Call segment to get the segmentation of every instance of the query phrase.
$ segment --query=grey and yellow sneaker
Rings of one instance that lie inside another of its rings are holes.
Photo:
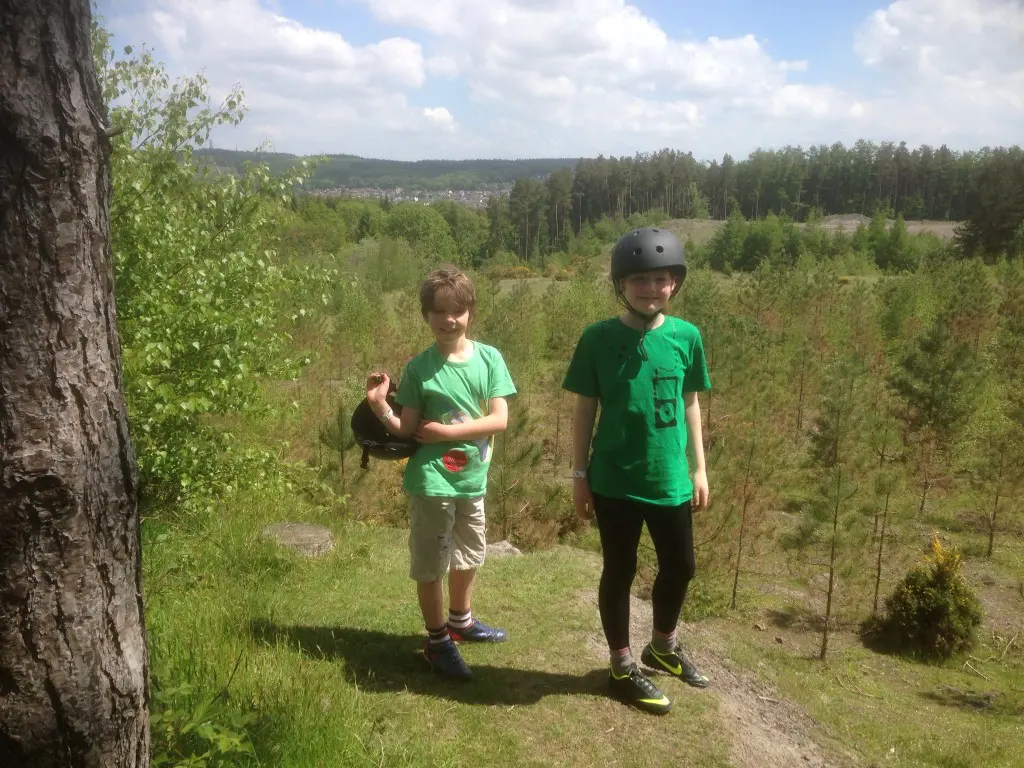
[[[672,707],[672,703],[664,693],[641,671],[637,665],[633,664],[625,674],[616,675],[614,671],[610,672],[609,682],[612,694],[620,700],[647,712],[660,715],[668,713]]]
[[[695,687],[702,688],[708,687],[710,683],[709,679],[699,671],[685,655],[680,646],[676,645],[672,652],[662,653],[655,651],[650,643],[644,649],[641,655],[641,662],[649,668],[670,674]]]

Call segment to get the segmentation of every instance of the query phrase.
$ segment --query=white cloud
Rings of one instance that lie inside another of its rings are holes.
[[[444,55],[442,56],[433,56],[426,61],[426,66],[429,73],[436,77],[443,77],[452,78],[458,76],[459,72],[459,65],[456,59],[451,56]]]
[[[1024,68],[1024,6],[1017,0],[898,0],[887,7],[870,15],[856,34],[855,49],[866,64],[929,75],[947,75],[969,73],[1011,72]]]
[[[299,152],[343,152],[403,158],[435,157],[630,154],[668,146],[693,151],[697,157],[741,156],[755,147],[905,138],[910,144],[947,142],[957,148],[1018,142],[1024,115],[1024,11],[1021,0],[898,0],[868,15],[849,35],[850,46],[863,68],[847,81],[823,82],[815,60],[790,60],[768,49],[755,30],[737,37],[677,38],[626,0],[323,0],[319,7],[343,17],[361,5],[396,36],[357,46],[338,33],[287,19],[271,0],[108,0],[133,9],[114,18],[116,32],[126,41],[153,40],[181,74],[203,69],[217,93],[237,82],[245,88],[250,114],[229,141],[245,148],[270,137],[280,149]]]
[[[381,23],[417,29],[428,36],[437,55],[455,62],[473,100],[499,117],[491,134],[500,152],[537,155],[539,143],[553,145],[561,155],[626,154],[669,146],[685,147],[706,158],[730,149],[735,152],[765,141],[803,141],[808,135],[805,125],[854,119],[861,107],[837,88],[819,88],[791,83],[792,75],[809,70],[809,62],[774,59],[752,33],[734,38],[711,37],[699,41],[672,39],[655,20],[624,0],[435,0],[346,0],[366,5]],[[729,146],[722,141],[739,125],[748,132],[739,146]],[[759,136],[751,136],[751,125],[758,125]]]
[[[257,0],[149,0],[114,7],[132,9],[104,19],[123,41],[154,43],[173,74],[192,74],[201,70],[210,82],[211,95],[226,94],[236,82],[243,87],[248,113],[239,128],[214,134],[220,145],[251,149],[268,140],[279,150],[315,153],[354,151],[365,153],[397,153],[417,142],[421,150],[438,155],[450,154],[456,146],[452,138],[458,126],[445,107],[424,110],[410,103],[410,96],[418,92],[427,81],[429,66],[420,43],[403,37],[391,37],[366,45],[353,45],[336,32],[308,27],[265,7]]]
[[[449,111],[443,107],[438,107],[434,108],[423,108],[422,113],[424,118],[431,123],[436,125],[446,131],[454,131],[456,126],[453,118]]]
[[[891,83],[889,94],[875,98],[869,114],[887,128],[969,141],[973,145],[1019,142],[1024,119],[1024,5],[1018,0],[898,0],[870,15],[856,32],[854,48],[863,63]]]

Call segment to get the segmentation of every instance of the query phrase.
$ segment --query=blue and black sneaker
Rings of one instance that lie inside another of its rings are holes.
[[[425,642],[423,653],[424,658],[429,662],[434,672],[444,677],[453,679],[466,680],[472,679],[472,672],[461,656],[454,642],[450,640],[437,644],[431,644],[428,638]]]
[[[662,653],[654,650],[650,643],[644,649],[641,655],[641,662],[648,667],[677,677],[693,687],[704,688],[709,686],[710,682],[685,655],[678,643],[670,653]]]
[[[474,619],[468,627],[460,628],[449,625],[448,630],[452,639],[457,642],[479,642],[498,643],[507,641],[507,632],[503,629],[491,627],[478,619]]]
[[[668,698],[634,663],[625,674],[617,675],[614,671],[610,671],[609,684],[613,695],[622,701],[649,713],[662,715],[667,713],[671,710],[672,704]]]

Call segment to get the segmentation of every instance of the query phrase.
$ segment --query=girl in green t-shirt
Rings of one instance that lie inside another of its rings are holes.
[[[697,393],[711,389],[700,333],[694,325],[663,313],[686,277],[684,247],[672,233],[655,227],[632,231],[619,240],[612,253],[611,275],[616,294],[625,308],[620,316],[588,326],[578,341],[562,387],[576,394],[574,417],[574,498],[577,514],[585,520],[596,516],[603,552],[603,568],[599,590],[599,610],[611,657],[610,688],[615,696],[643,710],[663,715],[671,709],[671,701],[640,669],[631,655],[629,636],[629,593],[636,572],[638,543],[645,522],[657,552],[658,572],[652,591],[654,634],[640,656],[644,666],[668,673],[701,688],[709,682],[686,657],[676,639],[676,627],[695,566],[691,510],[707,507],[709,496]],[[599,404],[601,413],[595,436],[594,424]]]

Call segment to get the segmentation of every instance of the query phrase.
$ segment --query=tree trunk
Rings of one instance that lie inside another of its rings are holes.
[[[842,485],[842,471],[837,468],[836,485],[836,493],[833,511],[829,566],[829,574],[822,641],[819,656],[820,660],[826,660],[830,634],[830,624],[832,616],[833,600],[835,589],[835,578],[837,554],[838,525],[842,501],[841,493]],[[838,438],[836,451],[838,456]]]
[[[891,493],[886,491],[884,508],[882,513],[881,524],[881,532],[877,539],[879,539],[877,556],[872,617],[877,617],[881,576],[883,564],[883,555],[887,524],[888,511]]]
[[[24,768],[132,768],[149,765],[147,657],[140,578],[140,545],[135,466],[123,399],[108,236],[109,166],[101,97],[92,59],[89,0],[5,0],[0,5],[0,271],[0,765]]]
[[[999,498],[997,493],[995,500],[989,523],[989,530],[988,543],[986,553],[986,557],[991,558],[993,553],[994,545],[994,535],[996,527],[997,514],[998,510]]]
[[[796,422],[796,434],[802,433],[802,424],[804,400],[804,392],[806,368],[806,359],[802,358],[799,377],[798,392],[798,402]]]
[[[986,557],[991,558],[993,553],[994,545],[994,534],[996,529],[997,519],[1001,498],[1006,457],[1007,453],[1005,443],[1004,449],[999,452],[998,467],[998,474],[995,479],[995,483],[993,504],[989,519],[988,544],[987,546]]]

